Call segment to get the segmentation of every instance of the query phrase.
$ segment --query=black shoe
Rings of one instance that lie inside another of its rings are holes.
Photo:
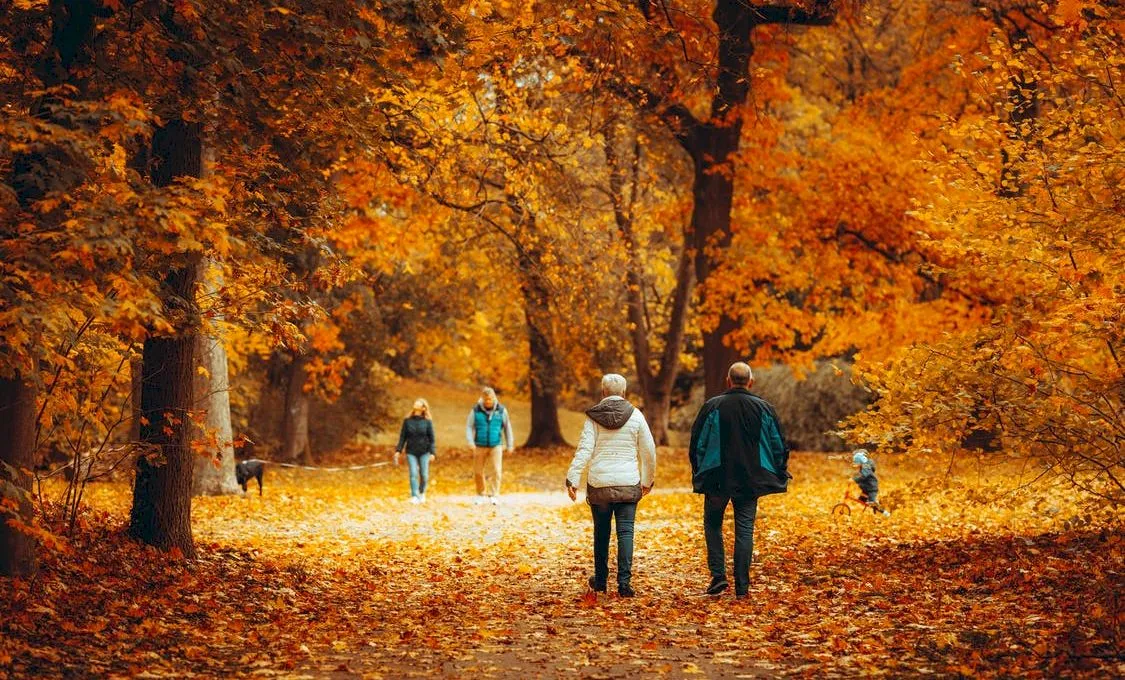
[[[741,600],[748,599],[748,595],[747,591],[742,593],[736,593],[736,599]]]
[[[599,586],[596,581],[596,577],[592,576],[588,580],[588,584],[590,588],[593,592],[599,592],[604,593],[607,589],[604,583]]]
[[[618,585],[618,593],[620,597],[625,598],[630,598],[635,597],[635,591],[628,585]]]
[[[712,579],[711,583],[704,593],[708,595],[719,595],[728,589],[729,584],[725,577],[716,577]]]

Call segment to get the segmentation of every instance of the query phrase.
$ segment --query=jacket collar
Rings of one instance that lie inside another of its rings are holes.
[[[479,398],[475,408],[481,411],[487,413],[497,412],[502,406],[498,400],[494,402],[494,405],[492,409],[486,409],[483,405],[483,400]]]
[[[603,399],[594,406],[586,411],[586,415],[597,424],[612,430],[620,429],[628,422],[636,408],[621,396],[612,395]]]

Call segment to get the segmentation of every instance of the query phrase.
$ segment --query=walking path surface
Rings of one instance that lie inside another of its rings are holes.
[[[69,554],[48,555],[35,582],[0,582],[0,677],[377,677],[626,678],[642,673],[677,677],[702,673],[710,677],[906,675],[1124,676],[1120,601],[1125,561],[1120,519],[1082,509],[1066,487],[1019,487],[1034,472],[1018,464],[953,465],[946,457],[879,459],[889,519],[857,512],[841,519],[829,513],[849,486],[847,462],[820,454],[794,454],[791,492],[760,502],[750,599],[697,597],[706,582],[699,496],[688,493],[689,473],[682,449],[660,450],[656,489],[638,509],[633,600],[588,593],[585,581],[591,570],[591,522],[587,505],[570,502],[561,487],[570,451],[518,452],[506,458],[503,504],[473,505],[470,454],[465,450],[442,449],[433,464],[434,478],[427,505],[409,505],[405,467],[381,467],[352,472],[267,469],[264,496],[195,498],[192,506],[197,560],[182,560],[129,541],[120,533],[129,509],[129,486],[120,482],[90,485],[85,495],[91,506]],[[332,457],[333,465],[387,460],[391,451],[363,447]]]
[[[699,496],[691,494],[682,450],[662,450],[657,491],[643,501],[638,512],[633,600],[589,593],[585,582],[591,571],[591,529],[588,506],[570,502],[560,488],[568,452],[517,454],[507,460],[504,502],[498,506],[473,504],[468,454],[443,452],[434,464],[435,483],[424,506],[405,504],[405,469],[376,470],[370,479],[333,480],[281,475],[279,493],[262,504],[264,515],[248,518],[218,513],[200,532],[224,545],[238,545],[248,534],[264,556],[289,557],[310,577],[335,565],[348,571],[347,584],[335,583],[307,615],[333,617],[339,624],[329,636],[304,643],[309,652],[292,671],[330,677],[431,675],[624,677],[647,671],[674,676],[749,677],[796,674],[851,676],[863,672],[951,672],[955,669],[1049,668],[1063,635],[1081,634],[1080,603],[1087,599],[1108,601],[1122,560],[1120,534],[1111,534],[1110,552],[1097,558],[1091,582],[1078,584],[1064,573],[1065,562],[1106,545],[1091,533],[1064,537],[1046,532],[1058,522],[1029,508],[1043,496],[1026,498],[1026,504],[958,505],[968,482],[932,483],[932,473],[948,461],[884,463],[886,477],[925,492],[889,492],[887,502],[901,506],[890,519],[863,514],[834,519],[829,511],[847,486],[847,465],[816,454],[795,454],[793,492],[763,499],[759,514],[750,599],[699,597],[706,582]],[[300,513],[277,508],[278,503],[303,504]],[[279,523],[277,512],[294,520]]]

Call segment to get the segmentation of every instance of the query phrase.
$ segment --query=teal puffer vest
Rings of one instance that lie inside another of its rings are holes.
[[[490,411],[485,411],[481,405],[477,404],[474,408],[474,441],[476,446],[483,447],[491,447],[500,446],[503,442],[504,407],[498,404]]]

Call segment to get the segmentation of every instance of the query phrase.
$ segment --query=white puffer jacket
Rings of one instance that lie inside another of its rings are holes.
[[[567,481],[570,486],[577,487],[583,472],[588,466],[588,484],[593,487],[630,486],[640,483],[643,487],[652,487],[656,462],[655,442],[643,414],[620,396],[610,396],[588,411],[586,421],[567,475]]]

